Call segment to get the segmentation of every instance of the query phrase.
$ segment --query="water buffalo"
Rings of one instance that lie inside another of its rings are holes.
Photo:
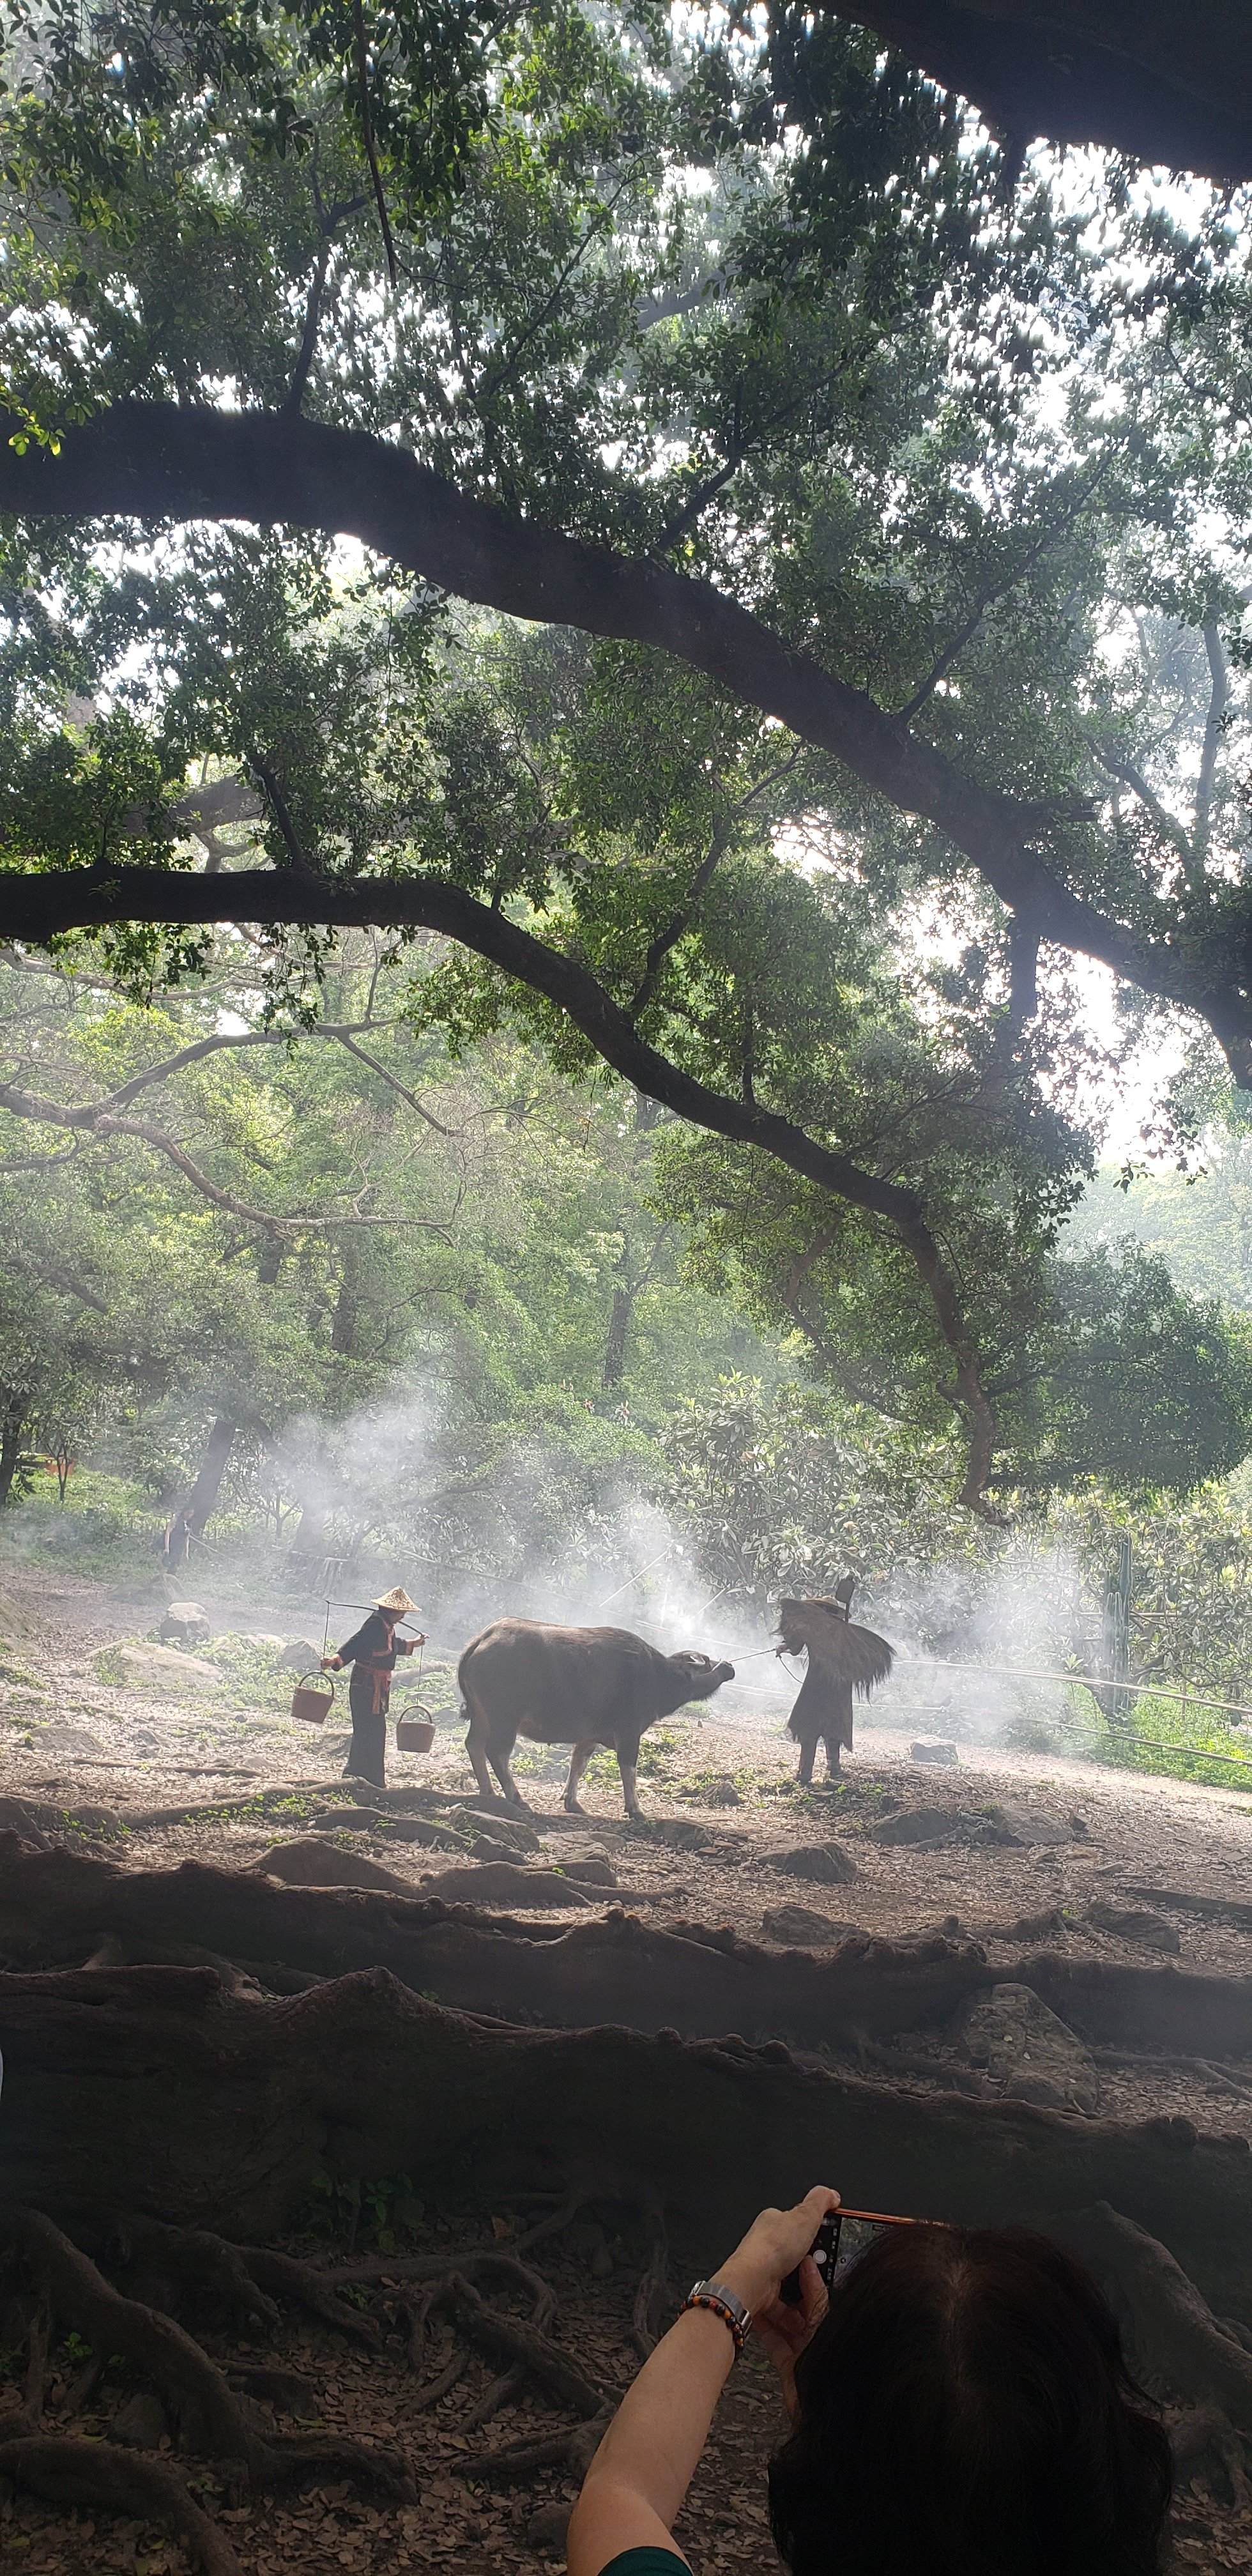
[[[466,1747],[484,1799],[495,1798],[487,1764],[494,1770],[510,1806],[525,1807],[510,1770],[510,1756],[519,1735],[538,1742],[573,1745],[564,1798],[566,1812],[580,1813],[577,1791],[588,1762],[597,1745],[611,1746],[617,1754],[627,1814],[640,1816],[635,1774],[641,1737],[649,1726],[691,1700],[704,1699],[735,1675],[733,1665],[690,1650],[667,1656],[631,1632],[611,1627],[576,1628],[505,1618],[484,1629],[464,1650],[457,1674],[469,1723]]]

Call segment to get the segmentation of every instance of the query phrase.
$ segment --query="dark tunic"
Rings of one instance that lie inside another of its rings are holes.
[[[349,1689],[352,1740],[344,1777],[363,1777],[380,1787],[385,1785],[386,1722],[389,1706],[391,1676],[398,1657],[413,1654],[417,1641],[397,1638],[382,1615],[373,1611],[358,1631],[337,1651],[340,1663],[353,1665]]]

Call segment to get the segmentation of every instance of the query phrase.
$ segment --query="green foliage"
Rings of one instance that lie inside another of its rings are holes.
[[[471,616],[398,569],[305,532],[196,524],[173,534],[41,520],[7,530],[0,568],[0,868],[280,865],[359,885],[418,873],[457,886],[591,970],[671,1066],[913,1201],[940,1253],[952,1323],[911,1228],[760,1152],[669,1123],[654,1138],[552,998],[418,938],[361,949],[314,929],[249,941],[144,923],[65,943],[54,1045],[16,1035],[22,1079],[46,1095],[55,1068],[74,1104],[151,1067],[161,992],[171,1052],[232,1016],[258,1042],[366,1017],[380,1063],[240,1054],[154,1087],[110,1166],[46,1122],[39,1186],[0,1172],[17,1248],[0,1290],[10,1444],[93,1446],[156,1498],[186,1483],[208,1418],[230,1415],[252,1465],[237,1511],[333,1510],[342,1543],[416,1546],[440,1572],[521,1567],[503,1458],[523,1459],[535,1549],[598,1562],[624,1486],[644,1483],[674,1401],[789,1337],[843,1402],[864,1459],[853,1522],[882,1542],[959,1483],[952,1370],[979,1364],[997,1414],[997,1489],[1187,1490],[1231,1467],[1252,1441],[1252,1381],[1243,1330],[1131,1255],[1059,1262],[1057,1237],[1094,1167],[1116,1051],[1094,1048],[1080,996],[1048,957],[1036,992],[1026,933],[948,835],[664,654]],[[984,838],[1022,835],[1062,889],[1117,916],[1200,1010],[1247,934],[1246,713],[1222,680],[1248,657],[1234,551],[1252,482],[1244,341],[1249,291],[1241,237],[1217,198],[1144,211],[1115,163],[1058,189],[1042,154],[1024,167],[876,38],[832,11],[734,15],[328,0],[284,17],[250,0],[19,3],[0,115],[9,276],[0,363],[18,445],[55,447],[68,423],[134,399],[309,417],[384,440],[513,520],[693,573],[875,704],[982,792]],[[190,1199],[141,1117],[174,1102],[218,1195]],[[436,1150],[411,1103],[426,1084],[465,1121]],[[596,1154],[577,1172],[579,1119],[536,1058],[584,1093]],[[389,1434],[435,1376],[439,1424]],[[340,1454],[350,1422],[376,1440],[375,1472]],[[229,832],[205,817],[221,789],[236,792]]]

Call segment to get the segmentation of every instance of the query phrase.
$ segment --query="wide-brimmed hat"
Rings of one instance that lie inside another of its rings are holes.
[[[385,1611],[401,1614],[417,1612],[419,1604],[414,1603],[402,1586],[396,1586],[388,1594],[376,1598],[373,1606]]]

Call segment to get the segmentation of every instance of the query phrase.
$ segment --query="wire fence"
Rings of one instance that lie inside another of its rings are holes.
[[[1232,1715],[1238,1723],[1246,1723],[1252,1714],[1244,1705],[1214,1699],[1190,1691],[1186,1684],[1167,1689],[1136,1681],[1116,1681],[1079,1672],[954,1662],[938,1658],[926,1658],[903,1668],[913,1674],[924,1664],[925,1669],[1078,1686],[1089,1689],[1100,1704],[1101,1696],[1155,1699],[1180,1707],[1185,1717],[1189,1709],[1209,1709]],[[1171,1737],[1144,1734],[1101,1707],[1101,1714],[1112,1729],[1128,1741],[1163,1750],[1176,1757],[1210,1762],[1228,1767],[1252,1769],[1252,1757],[1222,1753],[1204,1746],[1189,1745]]]

